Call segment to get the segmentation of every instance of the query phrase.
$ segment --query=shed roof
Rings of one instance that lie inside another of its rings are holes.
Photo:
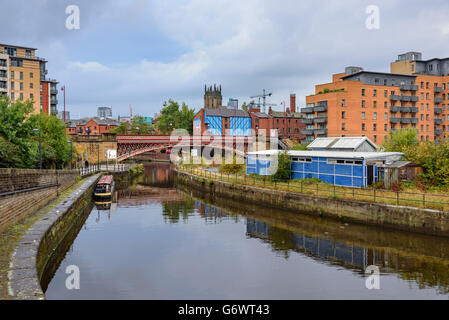
[[[375,150],[377,147],[371,140],[366,137],[323,137],[321,138],[317,138],[311,143],[307,147],[307,149],[323,148],[334,149],[350,149],[354,150],[358,148],[362,143],[366,142],[370,144]]]
[[[332,158],[355,159],[378,160],[387,160],[397,161],[401,159],[404,153],[394,152],[359,152],[337,151],[311,151],[295,150],[291,150],[286,153],[291,156],[308,157]],[[275,155],[279,154],[280,150],[263,150],[265,151],[249,152],[248,155]]]

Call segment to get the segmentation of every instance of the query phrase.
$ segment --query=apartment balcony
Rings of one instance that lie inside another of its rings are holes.
[[[392,117],[390,119],[390,123],[400,123],[400,118]]]
[[[327,109],[327,106],[317,106],[313,108],[313,111],[316,112],[322,112],[327,111],[328,107]]]
[[[401,108],[397,106],[390,106],[390,112],[394,113],[399,112]]]
[[[53,88],[50,89],[50,94],[57,95],[58,91],[57,89]]]
[[[419,108],[417,107],[410,107],[410,111],[411,113],[415,113],[419,112]]]
[[[409,113],[411,112],[411,108],[409,107],[400,107],[399,109],[401,110],[398,110],[402,113]]]
[[[327,135],[327,129],[314,129],[314,134],[321,135]]]
[[[301,122],[304,124],[313,124],[314,122],[314,118],[302,118]]]
[[[322,123],[327,123],[327,117],[319,117],[314,119],[314,123],[319,123],[317,124]]]
[[[399,101],[401,100],[401,96],[397,95],[390,95],[390,100],[395,101]]]
[[[442,98],[440,97],[435,97],[434,100],[435,103],[441,103],[442,102]]]
[[[312,129],[304,129],[306,130],[301,130],[301,134],[306,135],[312,135],[314,134],[314,130]]]
[[[441,125],[442,123],[442,119],[438,118],[436,118],[435,117],[434,122],[436,125]]]
[[[302,108],[301,111],[303,113],[307,113],[305,114],[310,113],[314,113],[314,107],[305,107],[307,108]]]
[[[443,92],[441,91],[443,90],[442,87],[435,86],[434,88],[434,92],[437,93]]]
[[[441,114],[442,112],[442,108],[434,108],[434,113],[437,114]]]
[[[419,89],[417,85],[401,85],[400,88],[400,90],[405,91],[417,91]]]
[[[413,118],[409,118],[411,119],[411,123],[414,124],[415,124],[419,123],[419,119],[414,117],[411,117]]]
[[[58,100],[56,99],[51,99],[50,104],[55,105],[59,104],[58,103]]]
[[[400,118],[400,123],[403,124],[407,124],[411,123],[411,118]]]
[[[434,129],[435,135],[441,135],[443,132],[443,130],[439,129],[435,129],[435,131]]]

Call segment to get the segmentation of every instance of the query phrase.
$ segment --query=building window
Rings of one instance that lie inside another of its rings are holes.
[[[33,78],[33,74],[34,73],[30,72],[30,78]]]
[[[375,111],[373,114],[373,119],[376,120],[377,120],[377,114]]]
[[[420,88],[423,89],[424,87],[424,82],[421,82],[420,84]]]
[[[365,96],[365,89],[362,89],[362,91],[361,95],[364,96]]]
[[[421,114],[421,121],[424,121],[424,116],[425,115]]]
[[[342,107],[345,107],[345,98],[344,100],[343,98],[341,103]]]
[[[365,112],[362,112],[361,117],[362,120],[366,119],[365,118]]]
[[[426,114],[426,120],[429,121],[429,114]]]
[[[11,90],[15,90],[15,82],[11,81]]]
[[[20,72],[19,77],[20,80],[23,80],[23,72]]]
[[[20,100],[23,101],[23,93],[20,93]]]
[[[33,89],[33,83],[30,83],[30,89]]]
[[[384,131],[388,131],[388,125],[386,124],[384,124]]]
[[[429,89],[429,82],[426,82],[426,89]]]
[[[362,100],[361,104],[362,102],[362,108],[365,108],[365,100]]]
[[[424,111],[424,104],[421,104],[421,111]]]
[[[41,83],[40,88],[40,92],[43,92],[43,85]]]
[[[373,131],[377,131],[377,124],[373,124]]]
[[[33,93],[30,93],[30,99],[33,99],[34,97]]]
[[[421,125],[421,132],[424,132],[424,125]]]
[[[384,108],[387,109],[388,107],[388,103],[386,100],[384,103]]]
[[[423,100],[424,100],[424,93],[420,93],[420,99]]]
[[[388,96],[388,91],[386,90],[384,90],[384,97],[387,98]]]
[[[15,74],[14,71],[11,71],[11,79],[14,79],[15,78]]]
[[[342,119],[345,119],[345,111],[342,111]]]
[[[345,131],[345,123],[342,123],[342,128],[341,126],[342,131]]]
[[[365,131],[365,123],[362,123],[362,131]]]
[[[16,94],[12,93],[11,93],[10,97],[11,95],[11,100],[14,101],[15,99],[15,95]]]
[[[384,120],[388,120],[388,113],[384,113]]]
[[[373,97],[376,97],[377,95],[377,91],[375,88],[373,91]]]
[[[426,100],[429,100],[429,93],[426,93]]]
[[[23,90],[23,82],[20,82],[20,90]]]
[[[40,98],[40,102],[43,103],[43,96],[41,93]]]
[[[41,103],[40,107],[40,111],[43,111],[43,105]],[[70,130],[71,132],[71,129]]]
[[[374,142],[377,142],[377,136],[376,135],[372,136],[374,137]]]

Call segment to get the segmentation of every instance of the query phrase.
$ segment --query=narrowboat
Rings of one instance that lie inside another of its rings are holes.
[[[112,175],[103,175],[98,182],[94,191],[94,197],[99,198],[112,198],[114,191],[115,183]]]

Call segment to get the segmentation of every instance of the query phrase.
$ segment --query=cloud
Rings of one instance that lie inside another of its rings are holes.
[[[115,115],[128,113],[128,105],[132,104],[135,112],[151,115],[159,110],[163,102],[171,98],[186,102],[197,109],[201,107],[204,84],[222,84],[225,102],[230,97],[239,98],[240,103],[261,92],[263,88],[273,91],[272,103],[287,101],[290,93],[297,93],[297,103],[302,107],[305,103],[305,96],[313,92],[315,84],[330,82],[332,73],[342,72],[347,65],[359,65],[368,70],[388,71],[390,62],[399,54],[408,51],[422,51],[425,58],[446,57],[449,47],[448,41],[449,33],[446,18],[449,14],[449,3],[442,0],[426,3],[413,0],[376,1],[380,9],[381,27],[378,31],[365,28],[366,8],[373,1],[304,1],[286,0],[281,2],[249,0],[245,1],[205,0],[153,1],[127,0],[99,2],[95,1],[79,1],[81,12],[81,30],[69,32],[60,26],[65,21],[64,8],[70,1],[39,1],[31,3],[20,1],[8,4],[7,12],[0,12],[0,36],[5,41],[34,46],[39,47],[39,55],[48,58],[49,77],[54,77],[67,86],[68,109],[75,115],[94,115],[96,105],[113,105]],[[5,26],[16,25],[14,29]],[[6,33],[5,28],[14,31]]]

